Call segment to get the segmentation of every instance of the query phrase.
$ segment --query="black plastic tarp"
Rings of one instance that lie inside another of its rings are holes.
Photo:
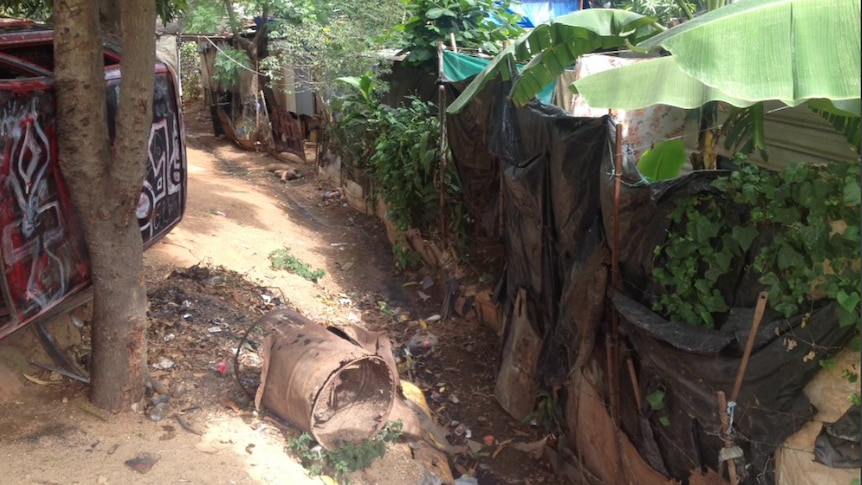
[[[533,328],[543,341],[535,378],[548,387],[564,383],[574,368],[584,364],[607,330],[606,297],[613,211],[613,128],[608,118],[591,119],[570,117],[560,109],[535,102],[518,109],[506,99],[507,85],[492,80],[461,113],[447,117],[447,132],[453,158],[461,177],[469,212],[489,236],[500,229],[507,253],[503,309],[508,314],[518,289],[527,289]],[[646,184],[627,159],[620,202],[620,230],[619,257],[623,291],[613,294],[612,303],[622,315],[623,346],[631,351],[642,396],[659,389],[665,393],[662,415],[635,407],[628,372],[621,372],[623,429],[645,456],[674,478],[686,479],[693,470],[718,467],[718,449],[723,445],[718,432],[717,390],[730,395],[751,322],[752,308],[759,289],[755,279],[745,273],[750,261],[743,258],[736,262],[735,274],[719,283],[734,308],[717,331],[666,320],[648,308],[661,290],[649,276],[656,263],[654,249],[665,242],[668,230],[685,230],[666,219],[679,199],[697,196],[721,197],[710,185],[723,171],[697,172],[665,182]],[[801,390],[819,368],[819,361],[834,354],[850,337],[854,329],[838,327],[833,304],[815,310],[804,327],[801,318],[779,319],[768,312],[759,332],[734,417],[735,442],[742,446],[748,466],[745,483],[773,483],[771,458],[776,447],[811,418],[814,410]],[[447,98],[452,101],[467,83],[447,84]],[[650,419],[649,434],[639,426],[638,416],[645,412]],[[727,205],[729,218],[743,217]],[[790,350],[790,339],[798,345]]]

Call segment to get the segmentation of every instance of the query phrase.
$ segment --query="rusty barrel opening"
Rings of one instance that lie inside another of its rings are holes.
[[[392,409],[396,393],[397,377],[385,359],[363,347],[340,332],[332,332],[294,312],[278,311],[263,317],[260,322],[271,329],[263,345],[264,363],[256,403],[312,435],[326,449],[334,449],[344,442],[356,442],[374,437],[386,423]]]
[[[343,365],[333,373],[321,389],[314,403],[312,413],[311,432],[320,444],[325,447],[336,446],[339,441],[355,442],[372,437],[383,427],[392,407],[394,398],[394,388],[389,369],[384,360],[376,356],[369,356],[355,360]]]

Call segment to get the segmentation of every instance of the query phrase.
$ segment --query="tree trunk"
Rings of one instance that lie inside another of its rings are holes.
[[[122,56],[122,77],[115,143],[112,151],[108,133],[106,96],[98,5],[94,0],[55,0],[55,82],[57,97],[59,163],[74,205],[82,222],[89,252],[94,293],[92,332],[91,400],[97,406],[113,411],[126,410],[143,397],[147,377],[146,358],[146,294],[143,276],[142,239],[134,211],[139,198],[145,172],[146,148],[152,119],[155,49],[154,44],[155,0],[127,0],[121,3],[121,28],[124,45]]]

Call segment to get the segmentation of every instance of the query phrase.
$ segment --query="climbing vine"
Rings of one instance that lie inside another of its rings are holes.
[[[686,229],[669,235],[665,244],[655,249],[657,263],[652,275],[665,292],[653,305],[655,310],[665,312],[671,319],[713,327],[715,323],[714,315],[728,310],[726,298],[717,287],[720,279],[733,272],[739,258],[751,258],[750,268],[768,293],[771,308],[785,317],[800,314],[810,303],[826,299],[838,301],[837,318],[842,326],[859,324],[860,234],[860,167],[858,163],[798,164],[775,173],[750,163],[743,163],[728,176],[716,179],[711,185],[718,193],[679,200],[669,217],[675,227]]]

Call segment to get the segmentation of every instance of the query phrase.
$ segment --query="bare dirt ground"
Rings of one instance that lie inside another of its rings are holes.
[[[310,477],[284,445],[300,431],[254,415],[250,396],[258,382],[260,330],[252,332],[239,361],[240,379],[233,378],[235,352],[242,336],[258,317],[271,309],[287,304],[321,324],[352,325],[386,331],[397,353],[420,328],[420,322],[440,312],[443,281],[424,271],[396,275],[383,224],[346,206],[339,200],[323,200],[328,186],[317,179],[315,163],[293,165],[303,177],[284,183],[264,168],[274,162],[268,155],[245,152],[212,136],[206,118],[193,112],[187,115],[189,201],[183,222],[145,254],[150,311],[149,356],[151,371],[170,392],[170,410],[157,422],[144,413],[110,414],[87,405],[87,385],[28,365],[27,359],[49,363],[28,328],[0,342],[0,484],[95,484],[153,483],[236,484],[247,483],[286,484],[322,483],[320,477]],[[401,375],[423,389],[438,423],[448,431],[452,444],[463,444],[468,437],[484,446],[475,454],[454,456],[450,462],[455,478],[466,472],[478,477],[480,484],[557,484],[544,462],[513,446],[541,439],[542,431],[514,421],[497,405],[492,393],[500,340],[493,331],[466,319],[431,320],[427,329],[439,339],[433,350],[417,358]],[[350,476],[354,484],[418,484],[415,463],[404,457],[406,447],[394,447],[368,470]],[[81,332],[66,315],[50,324],[60,341],[85,362],[87,352],[86,325]],[[316,283],[271,266],[269,254],[282,248],[325,275]],[[75,312],[75,321],[87,323],[86,308]]]

